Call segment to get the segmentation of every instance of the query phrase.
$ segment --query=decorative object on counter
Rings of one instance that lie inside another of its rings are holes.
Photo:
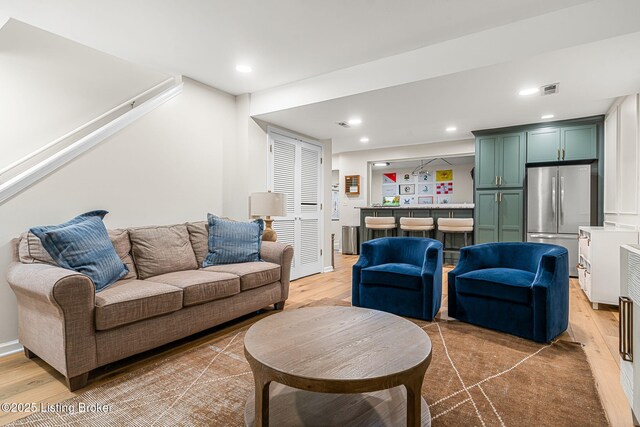
[[[387,236],[390,229],[393,236],[393,232],[396,228],[396,223],[394,217],[371,217],[367,216],[365,219],[365,226],[368,233],[374,234],[376,230],[382,230],[385,232],[385,236]]]
[[[434,197],[432,196],[419,196],[418,199],[418,204],[433,204],[434,200]]]
[[[345,178],[345,195],[360,195],[360,175],[346,175]]]
[[[400,195],[410,195],[415,194],[415,184],[403,184],[405,185],[400,185]]]
[[[275,242],[277,239],[277,233],[272,228],[273,216],[285,216],[287,213],[287,197],[285,193],[278,193],[268,191],[270,192],[259,192],[251,194],[250,202],[251,208],[250,207],[251,215],[254,216],[265,217],[265,228],[262,235],[262,240]]]
[[[400,196],[393,196],[389,197],[384,197],[382,206],[399,206],[400,204]]]

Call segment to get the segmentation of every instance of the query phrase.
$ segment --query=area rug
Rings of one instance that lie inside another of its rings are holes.
[[[605,426],[609,424],[599,398],[589,365],[580,344],[564,341],[540,344],[456,321],[416,322],[430,336],[433,347],[433,357],[425,377],[422,393],[430,408],[433,426]],[[247,396],[254,391],[252,375],[243,353],[244,328],[229,333],[199,347],[177,354],[101,385],[59,404],[62,411],[33,414],[10,425],[17,426],[243,426],[243,413]],[[341,301],[325,299],[310,305],[349,305]],[[78,412],[82,408],[104,408],[99,412]]]

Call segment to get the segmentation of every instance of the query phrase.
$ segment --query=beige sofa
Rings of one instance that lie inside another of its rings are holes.
[[[280,243],[262,242],[260,254],[263,261],[199,268],[208,250],[208,227],[205,221],[178,225],[110,230],[109,234],[117,253],[131,271],[125,278],[98,293],[87,276],[55,266],[37,238],[28,232],[14,241],[14,259],[8,271],[8,281],[17,297],[19,322],[19,338],[28,357],[38,356],[66,377],[69,390],[75,390],[86,385],[89,372],[93,369],[176,340],[274,304],[277,309],[282,309],[288,296],[290,271],[293,247]]]

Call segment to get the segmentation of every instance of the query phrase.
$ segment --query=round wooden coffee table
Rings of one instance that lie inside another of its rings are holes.
[[[421,395],[422,382],[431,358],[431,342],[427,334],[413,323],[395,315],[379,311],[352,307],[313,307],[288,311],[270,316],[257,322],[246,333],[244,341],[245,354],[253,372],[255,383],[255,397],[248,400],[245,410],[245,424],[259,426],[278,425],[325,425],[328,421],[332,425],[393,425],[430,426],[430,415],[428,407]]]

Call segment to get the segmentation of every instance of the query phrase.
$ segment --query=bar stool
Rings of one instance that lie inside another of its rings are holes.
[[[449,234],[464,233],[464,246],[468,246],[468,233],[472,233],[474,228],[474,222],[473,218],[439,218],[437,223],[438,225],[438,231],[442,232],[443,252],[458,253],[461,247],[447,247],[446,242],[446,235]]]
[[[369,240],[370,233],[372,237],[375,230],[385,230],[385,237],[388,237],[388,230],[395,230],[396,228],[395,217],[374,217],[366,216],[365,219],[365,226],[367,233],[367,240]]]
[[[423,236],[423,237],[427,237],[427,233],[431,234],[435,228],[433,218],[400,217],[400,228],[402,236],[404,236],[406,232],[408,236],[413,232],[421,231]]]

